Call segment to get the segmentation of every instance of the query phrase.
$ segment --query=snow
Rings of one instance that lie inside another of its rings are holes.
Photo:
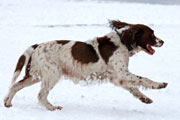
[[[88,1],[39,0],[0,0],[0,83],[0,120],[37,120],[42,119],[47,120],[51,119],[56,120],[119,120],[152,120],[156,119],[161,120],[180,120],[180,94],[180,79],[180,50],[179,46],[180,30],[180,18],[179,5],[144,4],[138,3],[125,3],[109,1],[108,2]],[[50,93],[48,99],[55,105],[60,105],[64,108],[60,111],[48,111],[43,107],[38,104],[37,95],[40,89],[40,83],[24,89],[16,94],[12,102],[14,107],[8,109],[3,106],[3,97],[7,94],[10,83],[17,60],[27,47],[33,44],[53,40],[61,39],[86,40],[91,39],[97,36],[101,36],[111,31],[108,27],[108,19],[119,19],[126,22],[147,24],[153,28],[157,36],[165,41],[163,48],[156,48],[156,52],[152,57],[143,52],[136,55],[130,59],[130,63],[129,70],[133,73],[150,78],[155,81],[169,83],[167,89],[157,90],[142,90],[146,95],[153,99],[154,103],[147,105],[142,103],[126,91],[109,83],[104,84],[82,87],[79,85],[74,85],[71,81],[61,80]]]

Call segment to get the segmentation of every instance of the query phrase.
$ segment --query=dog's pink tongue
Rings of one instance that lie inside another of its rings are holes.
[[[151,46],[150,44],[147,44],[146,47],[148,50],[150,54],[154,54],[155,52],[155,51]]]

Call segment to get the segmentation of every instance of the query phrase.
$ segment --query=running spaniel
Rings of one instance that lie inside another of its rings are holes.
[[[138,24],[130,24],[123,22],[113,20],[115,21],[110,21],[110,26],[112,27],[113,31],[101,37],[96,38],[85,42],[78,41],[62,40],[58,40],[34,45],[28,48],[20,57],[17,64],[14,74],[9,92],[7,96],[4,100],[4,104],[7,108],[12,106],[11,102],[15,94],[20,90],[25,87],[32,85],[36,83],[41,82],[41,88],[38,96],[39,102],[49,110],[63,109],[61,106],[53,106],[47,99],[49,92],[59,80],[62,76],[66,76],[74,82],[77,83],[81,81],[98,80],[103,81],[104,79],[108,79],[110,83],[111,83],[117,86],[120,86],[127,90],[137,98],[143,102],[147,104],[152,103],[152,100],[139,91],[138,87],[141,86],[145,88],[154,89],[159,89],[164,88],[168,85],[165,82],[161,83],[155,82],[147,78],[136,75],[129,72],[128,67],[129,57],[140,51],[144,51],[152,56],[156,51],[151,47],[161,47],[164,42],[154,35],[154,31],[146,25]],[[26,66],[24,78],[16,83],[16,80],[22,70],[23,66]]]

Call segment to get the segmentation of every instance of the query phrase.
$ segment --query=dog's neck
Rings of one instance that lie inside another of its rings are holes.
[[[119,29],[114,28],[114,30],[118,36],[121,42],[121,43],[125,44],[122,42],[122,39],[124,32],[130,28],[128,25],[124,27]],[[132,50],[127,47],[128,51],[130,51]]]
[[[123,32],[129,29],[131,27],[127,25],[128,26],[122,27],[124,28],[117,29],[115,28],[114,30],[119,37],[121,41],[122,40]],[[135,49],[129,49],[127,48],[129,52],[129,55],[130,57],[134,55],[138,52],[139,52],[138,48],[137,50]],[[133,46],[131,47],[133,48]],[[122,44],[122,41],[121,42]]]
[[[125,31],[129,29],[130,27],[128,25],[124,27],[119,29],[114,28],[114,30],[116,33],[120,38],[120,40],[123,32],[124,31]]]

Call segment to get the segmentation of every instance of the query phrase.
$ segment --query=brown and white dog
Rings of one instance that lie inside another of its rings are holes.
[[[61,106],[53,106],[47,99],[49,92],[63,75],[72,80],[76,83],[82,81],[88,81],[88,79],[96,80],[97,79],[101,80],[108,79],[113,85],[120,86],[127,90],[137,98],[143,102],[147,104],[152,103],[152,100],[139,91],[138,87],[141,86],[145,88],[158,89],[164,88],[168,85],[165,82],[161,83],[155,82],[147,78],[136,75],[129,72],[128,67],[129,57],[140,51],[144,51],[150,55],[154,54],[155,50],[151,47],[161,47],[165,43],[154,35],[154,31],[146,25],[138,24],[131,24],[113,20],[115,21],[110,21],[110,25],[114,30],[102,37],[98,37],[94,39],[85,42],[64,40],[58,40],[40,44],[36,44],[28,48],[21,57],[20,57],[15,70],[11,85],[9,92],[7,96],[4,100],[4,104],[7,108],[12,106],[11,102],[15,94],[20,90],[25,87],[32,85],[41,81],[41,89],[38,96],[39,102],[49,110],[63,109]],[[22,70],[23,66],[26,66],[24,78],[16,83],[16,80]]]

